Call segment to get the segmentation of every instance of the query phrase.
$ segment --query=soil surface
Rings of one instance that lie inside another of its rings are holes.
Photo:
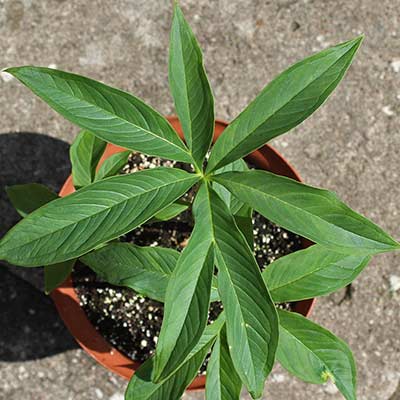
[[[101,280],[87,267],[80,265],[73,272],[73,281],[81,304],[89,319],[98,330],[112,345],[132,359],[142,362],[152,355],[156,346],[162,322],[163,312],[163,304],[140,295],[130,289],[111,285]],[[180,251],[185,247],[193,227],[193,220],[190,208],[169,221],[148,223],[123,236],[120,240],[142,246],[159,246],[173,248]],[[254,254],[261,270],[265,269],[271,262],[278,258],[301,248],[301,238],[279,227],[265,219],[262,215],[254,212],[253,217],[254,247]],[[190,166],[177,162],[160,160],[159,158],[147,157],[138,153],[133,153],[122,173],[129,173],[148,168],[152,168],[160,166],[175,167],[190,171]],[[223,306],[218,302],[211,304],[209,315],[209,322],[214,321],[221,311]],[[194,190],[190,190],[183,198],[190,201],[193,199]],[[205,370],[206,362],[200,371]],[[291,305],[282,305],[287,308]]]

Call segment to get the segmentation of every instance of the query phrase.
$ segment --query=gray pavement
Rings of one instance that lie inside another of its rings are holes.
[[[399,165],[400,137],[400,13],[399,0],[297,1],[182,0],[181,4],[204,49],[206,65],[215,94],[218,118],[230,120],[248,103],[271,78],[295,61],[313,52],[363,33],[367,36],[352,68],[336,92],[316,114],[292,132],[273,142],[298,170],[307,183],[332,189],[355,209],[372,219],[400,239],[400,188]],[[167,53],[172,1],[138,0],[95,1],[61,0],[0,0],[0,68],[29,64],[51,66],[80,73],[133,92],[165,114],[174,113],[167,82]],[[40,285],[40,274],[11,267],[0,269],[0,400],[95,399],[120,400],[126,384],[97,365],[79,349],[63,327],[50,301],[34,287]],[[400,290],[396,290],[400,276],[400,254],[377,256],[366,271],[355,283],[352,298],[343,300],[343,292],[319,300],[311,318],[347,340],[353,350],[358,366],[359,385],[358,392],[360,400],[396,400],[400,398]],[[2,74],[0,78],[0,185],[37,181],[58,189],[68,173],[67,147],[78,131],[14,80]],[[266,385],[265,398],[280,400],[333,400],[342,398],[332,385],[318,386],[306,385],[291,377],[278,367],[273,372]],[[0,190],[1,217],[0,236],[18,219]],[[202,393],[186,394],[186,399],[203,399]]]

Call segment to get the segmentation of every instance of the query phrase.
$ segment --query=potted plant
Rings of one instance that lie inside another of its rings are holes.
[[[60,284],[70,273],[76,261],[81,261],[109,282],[127,286],[139,293],[164,303],[164,316],[155,354],[139,367],[128,385],[125,399],[178,399],[196,376],[207,355],[211,351],[207,367],[206,399],[238,399],[243,384],[253,398],[261,397],[265,381],[276,360],[297,377],[311,383],[322,383],[331,378],[346,399],[356,399],[356,375],[354,359],[347,345],[331,333],[297,313],[283,309],[281,305],[325,295],[349,284],[363,269],[374,254],[400,249],[400,244],[372,222],[350,209],[332,192],[308,186],[290,178],[269,171],[251,168],[242,159],[270,140],[298,125],[321,105],[341,80],[362,40],[357,38],[320,52],[292,66],[267,85],[242,113],[225,128],[213,145],[214,123],[214,102],[199,46],[179,7],[175,5],[171,36],[169,75],[171,89],[183,134],[183,141],[166,119],[135,96],[81,76],[41,67],[20,67],[6,69],[62,115],[83,129],[71,147],[73,193],[60,198],[39,185],[25,185],[7,189],[11,199],[24,218],[0,240],[0,259],[25,267],[44,266],[48,291]],[[274,223],[315,243],[310,247],[279,258],[262,272],[253,252],[252,210]],[[182,244],[182,251],[120,242],[119,238],[150,221],[167,220],[185,210],[194,214],[194,226],[189,239]],[[131,151],[177,162],[175,167],[161,166],[119,175]],[[208,323],[210,304],[221,301],[223,310],[213,323]],[[111,150],[97,171],[96,167],[106,147],[108,142],[128,151]]]

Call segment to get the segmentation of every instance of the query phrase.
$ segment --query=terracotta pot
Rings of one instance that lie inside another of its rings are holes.
[[[50,294],[62,319],[72,335],[83,349],[98,362],[109,370],[127,379],[131,378],[140,363],[132,360],[116,349],[103,338],[87,318],[85,313],[79,304],[79,300],[72,283],[71,276],[62,285]],[[300,181],[301,179],[295,170],[278,152],[268,145],[265,145],[245,158],[259,168]],[[305,316],[309,315],[316,299],[311,299],[294,303],[294,310]],[[99,164],[113,154],[125,150],[109,143]],[[60,196],[66,196],[75,190],[72,183],[71,175],[66,181],[60,192]],[[202,389],[205,385],[205,376],[198,376],[188,388],[188,390]],[[218,119],[215,126],[215,141],[228,124]],[[184,137],[177,117],[172,116],[167,118],[181,137]],[[303,246],[307,247],[312,243],[303,239]]]

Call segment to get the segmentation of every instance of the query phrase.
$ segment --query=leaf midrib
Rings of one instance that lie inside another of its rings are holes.
[[[194,179],[191,177],[188,177],[175,181],[172,183],[168,183],[149,190],[143,191],[136,195],[123,200],[115,204],[111,207],[105,208],[100,211],[90,215],[76,222],[71,223],[66,225],[59,229],[51,232],[44,235],[39,238],[26,242],[23,245],[11,248],[14,252],[17,249],[22,248],[34,242],[41,240],[73,225],[75,225],[93,217],[95,217],[104,212],[107,212],[113,208],[129,201],[141,195],[149,193],[153,191],[157,191],[168,186],[176,184],[184,181],[190,179]],[[41,257],[54,253],[55,251],[50,252],[41,254]],[[117,233],[112,236],[118,237],[123,233]],[[57,248],[57,254],[60,254],[59,250]],[[95,246],[103,241],[93,245]],[[8,250],[7,253],[8,253],[12,250]],[[60,253],[65,255],[65,252]],[[60,201],[61,199],[55,199]],[[36,256],[34,259],[38,258]],[[148,219],[152,217],[150,216]]]
[[[291,337],[299,344],[306,349],[311,353],[312,353],[315,358],[319,360],[330,373],[334,376],[336,376],[326,364],[326,362],[322,359],[315,353],[313,349],[312,349],[303,342],[296,336],[287,329],[281,324],[280,323],[280,328],[287,332],[287,334]]]
[[[190,119],[189,124],[189,129],[190,145],[189,149],[192,155],[193,135],[193,130],[191,117],[192,115],[188,96],[187,77],[186,63],[184,62],[183,51],[182,37],[181,30],[181,24],[178,20],[179,43],[179,50],[181,60],[183,67],[183,73],[185,92],[185,96],[183,96],[185,101]],[[177,20],[181,17],[178,16],[178,9],[176,12],[176,16]]]
[[[216,238],[215,231],[215,226],[213,222],[211,207],[211,202],[209,188],[207,185],[207,194],[208,202],[210,206],[208,208],[210,212],[211,225],[213,233],[214,240],[214,244],[216,249],[219,253],[221,258],[223,261],[227,274],[226,274],[229,280],[234,296],[236,299],[237,304],[241,305],[241,302],[239,300],[238,295],[235,289],[234,290],[235,286],[232,281],[231,276],[224,257],[223,258],[223,253],[218,245],[218,242]],[[242,309],[240,305],[239,308],[242,323],[243,323],[245,333],[246,343],[252,360],[254,361],[253,355],[251,351],[251,347],[249,344],[249,340],[247,332],[246,324],[244,319]],[[252,374],[255,379],[255,372],[253,369]],[[266,360],[265,365],[268,364]]]
[[[347,269],[336,264],[338,263],[336,262],[332,262],[330,263],[315,269],[290,281],[286,281],[284,285],[272,287],[270,289],[271,293],[276,290],[279,290],[287,286],[289,286],[296,282],[297,282],[310,276],[317,272],[319,272],[327,268],[328,266],[335,265],[339,267],[341,269]],[[361,262],[356,266],[358,267],[361,265],[364,260],[369,257],[365,256],[367,257],[363,257],[362,262]],[[349,255],[344,255],[347,256],[343,258],[345,258],[352,257]],[[351,269],[352,272],[356,271],[354,270],[356,269]],[[343,278],[339,279],[343,281]]]
[[[355,236],[375,243],[380,243],[375,240],[355,233],[349,230],[347,230],[339,226],[334,224],[327,221],[315,214],[310,213],[310,212],[295,205],[291,203],[288,203],[267,192],[265,192],[253,186],[248,186],[240,182],[236,181],[230,181],[251,191],[255,191],[273,199],[276,201],[289,206],[316,218],[319,220],[324,222],[325,224],[332,225],[338,229],[346,233],[350,233]],[[374,250],[376,248],[372,247],[362,246],[366,249]],[[342,247],[353,249],[355,247],[342,245]],[[389,244],[382,242],[384,245],[390,246]],[[335,244],[332,245],[335,246]]]
[[[339,381],[347,393],[348,393],[348,389],[347,387],[343,382],[341,378],[337,379],[338,375],[333,372],[327,365],[325,361],[319,356],[308,346],[293,334],[287,329],[285,328],[280,324],[280,327],[284,330],[292,337],[301,345],[308,350],[324,365],[327,370],[335,379],[335,381]],[[339,351],[346,356],[345,351],[344,353],[342,349],[336,349]]]
[[[100,110],[106,114],[117,118],[122,121],[150,135],[154,138],[159,139],[165,142],[174,147],[180,151],[190,155],[185,149],[185,147],[181,147],[162,136],[157,135],[155,132],[150,131],[135,124],[128,120],[97,105],[92,103],[89,101],[73,95],[59,88],[55,83],[54,77],[50,73],[46,74],[51,77],[54,83],[54,89],[68,96],[73,99],[77,99],[81,102],[85,104],[96,108]],[[123,92],[119,93],[115,93],[104,85],[101,89],[113,95],[124,96],[126,95],[133,96],[128,93]],[[104,97],[99,91],[97,87],[88,85],[86,82],[81,82],[81,79],[73,79],[70,77],[64,81],[72,80],[73,82],[77,81],[95,89],[99,93]],[[60,107],[67,110],[69,114],[71,112],[57,101],[53,99],[50,99]],[[49,97],[41,89],[34,89],[44,97]],[[40,74],[47,75],[40,71],[36,71]],[[129,99],[124,99],[126,100],[131,104]],[[157,115],[158,117],[163,118],[161,115]],[[172,128],[171,127],[171,132],[174,132]],[[155,112],[155,110],[151,110]],[[136,100],[140,101],[139,99]]]

